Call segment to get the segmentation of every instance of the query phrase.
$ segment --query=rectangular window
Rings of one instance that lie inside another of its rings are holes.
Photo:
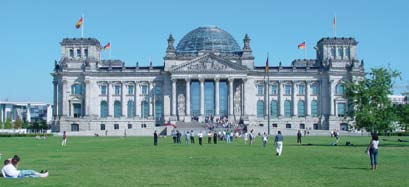
[[[273,129],[274,128],[277,128],[279,126],[276,124],[272,124]]]
[[[344,103],[338,103],[337,106],[337,111],[338,117],[343,117],[345,116],[346,108],[346,104]]]
[[[75,50],[71,49],[69,51],[69,55],[72,59],[74,56],[74,51]]]
[[[300,124],[300,128],[299,126],[300,129],[305,129],[305,124]]]
[[[77,57],[80,58],[81,58],[81,49],[77,49]]]
[[[299,85],[298,88],[298,95],[305,95],[305,85]]]
[[[285,95],[291,95],[291,85],[285,85]]]
[[[278,90],[277,85],[271,85],[271,95],[277,95],[278,94]]]
[[[291,128],[291,124],[286,124],[286,128],[290,128],[289,129]]]
[[[144,95],[148,95],[148,86],[146,85],[142,85],[141,88],[141,93]]]
[[[120,95],[121,93],[121,86],[119,85],[115,85],[114,88],[114,94],[116,95]]]
[[[260,84],[258,85],[257,86],[257,95],[264,95],[264,86]]]
[[[88,58],[88,49],[84,49],[84,57],[87,58]]]
[[[312,95],[318,95],[318,86],[316,85],[314,85],[311,87],[312,91]]]
[[[134,95],[134,86],[133,85],[129,85],[128,88],[128,95]]]
[[[105,130],[105,124],[100,124],[100,130]]]
[[[128,124],[128,129],[132,129],[132,124]]]
[[[160,86],[156,86],[155,89],[155,94],[161,94],[161,87]]]
[[[101,85],[101,90],[100,94],[103,95],[107,95],[107,86],[105,85]]]
[[[119,124],[114,124],[114,129],[117,130],[119,129]]]

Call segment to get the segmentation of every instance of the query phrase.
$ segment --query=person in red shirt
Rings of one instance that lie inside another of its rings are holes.
[[[64,131],[63,134],[63,139],[61,145],[64,146],[65,146],[67,142],[67,138],[66,131]]]

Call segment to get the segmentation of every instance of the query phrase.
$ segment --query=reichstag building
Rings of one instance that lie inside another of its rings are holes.
[[[199,27],[186,34],[175,46],[175,40],[171,34],[168,39],[163,66],[141,66],[137,63],[133,66],[125,66],[124,61],[111,59],[105,60],[100,58],[101,44],[96,38],[64,38],[60,44],[62,56],[52,72],[54,89],[53,127],[55,131],[84,131],[95,132],[134,129],[153,128],[167,123],[178,124],[184,123],[203,122],[207,119],[225,118],[234,123],[241,121],[253,128],[266,128],[270,117],[270,127],[283,130],[290,129],[328,130],[333,129],[345,130],[354,123],[347,115],[348,103],[343,82],[359,79],[364,76],[363,62],[358,60],[356,50],[358,42],[352,38],[323,38],[315,45],[316,59],[304,59],[294,60],[290,66],[284,66],[280,63],[270,65],[268,71],[269,81],[267,82],[265,66],[255,66],[249,35],[244,35],[242,46],[227,32],[217,27]],[[266,57],[259,57],[264,64]]]

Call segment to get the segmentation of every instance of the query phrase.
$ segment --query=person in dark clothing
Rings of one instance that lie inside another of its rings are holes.
[[[154,132],[154,145],[157,146],[158,144],[158,137],[156,129]]]
[[[300,144],[301,144],[301,142],[302,134],[300,130],[298,130],[297,137],[297,143]]]
[[[181,144],[181,139],[180,141],[181,135],[181,134],[177,129],[176,134],[177,144]]]
[[[215,131],[213,135],[213,138],[214,144],[217,144],[217,132]]]
[[[194,133],[192,129],[190,135],[191,144],[195,144],[194,135]]]

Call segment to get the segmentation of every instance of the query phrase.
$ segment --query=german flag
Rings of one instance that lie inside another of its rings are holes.
[[[303,42],[298,45],[298,49],[305,49],[306,45],[306,42],[305,41]]]
[[[83,17],[81,17],[77,22],[75,25],[76,28],[78,29],[82,26],[83,22]]]
[[[103,48],[105,50],[111,49],[110,48],[111,46],[109,41]]]
[[[269,60],[267,56],[267,58],[265,68],[265,73],[268,73],[269,69]]]

